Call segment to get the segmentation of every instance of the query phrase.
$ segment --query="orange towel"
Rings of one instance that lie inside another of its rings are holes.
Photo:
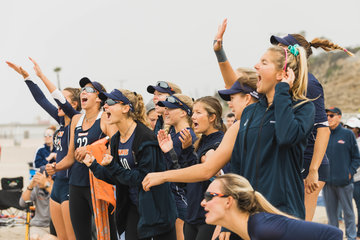
[[[113,213],[116,207],[115,190],[114,186],[96,178],[89,169],[89,175],[90,185],[92,200],[93,209],[97,231],[97,240],[110,240],[110,229],[108,212],[108,208],[109,204],[113,205],[114,209]],[[87,150],[94,156],[100,164],[107,149],[106,144],[108,141],[109,137],[106,137],[95,142],[90,145],[86,146]]]

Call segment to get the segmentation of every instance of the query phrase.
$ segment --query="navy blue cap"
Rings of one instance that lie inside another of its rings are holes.
[[[149,85],[147,88],[147,92],[148,92],[152,94],[156,91],[154,90],[156,90],[163,93],[167,93],[171,95],[173,95],[175,92],[172,88],[167,82],[163,81],[159,81],[155,84],[157,85]]]
[[[247,93],[254,97],[254,98],[259,99],[259,95],[257,91],[256,93],[256,90],[247,85],[243,84],[242,85],[239,81],[235,81],[235,82],[231,87],[230,89],[220,90],[218,92],[221,98],[226,101],[230,101],[231,100],[230,95],[231,95],[242,92],[243,93]]]
[[[271,44],[276,45],[279,43],[280,43],[286,46],[298,44],[300,45],[300,43],[290,34],[286,35],[288,36],[283,37],[283,38],[272,35],[270,39]]]
[[[81,78],[83,79],[80,79],[79,83],[81,88],[85,87],[85,85],[89,83],[93,85],[96,90],[100,93],[102,92],[102,87],[100,83],[99,85],[99,83],[95,81],[91,81],[89,78],[85,77]]]
[[[174,96],[168,96],[165,101],[161,101],[157,102],[157,105],[161,107],[166,107],[172,109],[180,108],[184,110],[187,114],[187,115],[191,116],[192,115],[192,111],[190,107],[188,106],[178,98]]]
[[[116,101],[121,101],[123,104],[131,106],[130,107],[131,111],[134,111],[133,105],[129,99],[122,94],[122,92],[117,89],[115,89],[110,92],[111,93],[101,92],[99,94],[99,98],[103,101],[107,100],[109,98]]]
[[[336,107],[331,107],[327,109],[325,109],[326,112],[330,112],[335,113],[339,115],[342,115],[342,113],[340,109]]]

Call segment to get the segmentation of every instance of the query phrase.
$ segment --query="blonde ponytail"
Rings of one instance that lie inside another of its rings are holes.
[[[128,117],[132,118],[133,120],[138,121],[150,128],[150,126],[147,120],[146,116],[146,112],[144,102],[141,94],[135,93],[137,92],[132,92],[128,90],[124,89],[119,89],[126,98],[128,98],[131,103],[132,103],[134,111],[129,111],[128,113]]]
[[[261,212],[264,212],[281,215],[292,218],[295,218],[279,210],[266,200],[264,196],[260,193],[254,190],[251,185],[247,179],[239,175],[230,173],[230,174],[219,175],[216,179],[216,181],[221,181],[223,194],[233,197],[237,201],[237,205],[238,209],[244,212],[248,212],[251,215]]]

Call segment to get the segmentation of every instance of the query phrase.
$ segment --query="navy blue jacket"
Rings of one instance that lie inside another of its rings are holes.
[[[38,148],[38,149],[35,155],[34,163],[34,167],[36,168],[40,168],[40,167],[45,165],[49,162],[45,159],[50,155],[51,152],[55,152],[55,148],[52,149],[52,151],[50,151],[50,147],[48,145],[44,144],[42,147]]]
[[[303,166],[303,154],[307,142],[307,138],[311,131],[314,121],[314,105],[310,102],[303,103],[295,108],[293,107],[299,102],[294,102],[289,93],[289,84],[281,82],[276,85],[273,104],[269,107],[265,96],[257,103],[252,104],[243,110],[240,127],[234,147],[231,159],[232,172],[243,176],[248,179],[254,188],[261,193],[276,207],[287,213],[301,218],[305,218],[304,197],[304,188],[303,179],[301,173]]]
[[[138,238],[146,238],[162,234],[170,231],[175,226],[176,214],[175,202],[170,189],[169,183],[165,183],[158,186],[152,187],[150,191],[145,192],[142,187],[142,182],[145,176],[151,172],[160,172],[166,170],[166,166],[161,149],[159,148],[157,140],[153,132],[142,123],[138,122],[135,131],[135,136],[132,148],[135,161],[137,166],[133,169],[125,169],[119,164],[118,147],[120,139],[120,134],[118,131],[111,139],[111,154],[114,158],[112,162],[104,168],[95,161],[91,164],[90,168],[96,177],[103,180],[116,185],[116,201],[117,199],[116,214],[117,229],[120,234],[125,230],[126,224],[126,220],[130,202],[128,190],[128,186],[134,186],[139,188],[139,200],[138,213],[139,211],[138,234]]]
[[[330,164],[330,175],[327,183],[338,186],[343,186],[347,185],[352,182],[352,179],[349,179],[349,172],[352,178],[360,164],[360,158],[358,146],[354,134],[351,130],[343,128],[340,124],[333,131],[332,129],[326,153],[328,157]]]

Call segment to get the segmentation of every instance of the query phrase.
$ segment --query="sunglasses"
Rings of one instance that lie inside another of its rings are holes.
[[[156,84],[156,86],[158,86],[162,88],[169,89],[172,91],[174,90],[169,86],[169,85],[167,82],[163,81],[158,81]]]
[[[86,91],[88,93],[96,93],[96,90],[92,87],[86,86],[88,87],[85,87],[81,88],[81,92]]]
[[[107,106],[112,106],[118,103],[123,103],[120,101],[116,101],[112,99],[108,98],[105,102],[105,104],[109,105]]]
[[[338,114],[327,114],[327,117],[333,118],[333,117],[337,115]]]
[[[209,192],[205,192],[204,194],[204,198],[206,202],[210,201],[215,197],[220,197],[225,198],[223,197],[228,197],[228,195],[221,194],[219,193]]]
[[[44,137],[53,137],[53,135],[51,134],[45,134]]]
[[[192,114],[192,112],[190,108],[185,104],[177,98],[173,96],[168,96],[166,99],[167,102],[171,102],[170,103],[179,105],[181,109],[182,108],[190,117]]]

